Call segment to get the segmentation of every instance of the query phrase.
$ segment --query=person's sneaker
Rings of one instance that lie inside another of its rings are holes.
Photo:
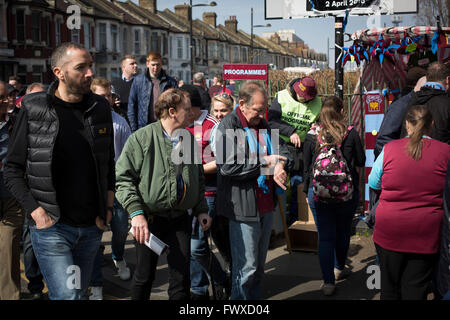
[[[321,287],[321,289],[324,295],[329,296],[333,295],[333,294],[335,290],[335,285],[333,284],[327,283],[323,283]]]
[[[334,268],[334,272],[335,278],[336,281],[341,280],[349,276],[351,272],[350,273],[350,269],[346,266],[345,265],[343,270],[340,270],[336,268]]]
[[[99,287],[100,286],[96,287],[91,287],[90,296],[89,295],[89,300],[103,300],[103,296],[102,291],[103,287]]]
[[[117,269],[118,267],[118,272],[120,279],[125,281],[130,279],[131,275],[130,270],[127,266],[125,260],[118,261],[114,260],[113,260],[116,267]]]

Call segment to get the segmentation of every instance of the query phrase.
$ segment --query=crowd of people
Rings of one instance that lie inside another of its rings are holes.
[[[36,82],[24,88],[18,77],[11,77],[8,83],[0,81],[0,257],[0,299],[21,299],[20,270],[21,249],[31,299],[43,299],[44,283],[52,300],[103,300],[102,262],[104,247],[101,243],[103,232],[110,228],[112,259],[121,280],[131,280],[131,300],[149,300],[156,276],[159,253],[147,246],[153,235],[168,246],[166,253],[169,273],[168,297],[172,300],[210,300],[210,291],[216,300],[260,300],[277,194],[290,190],[288,226],[298,219],[298,194],[304,191],[318,231],[318,257],[323,281],[320,288],[326,296],[335,294],[337,281],[351,274],[346,264],[353,218],[360,202],[361,168],[365,166],[366,155],[358,132],[348,123],[343,101],[336,97],[320,98],[313,78],[309,76],[292,79],[284,90],[279,91],[270,106],[265,86],[256,81],[246,81],[236,90],[234,81],[225,87],[220,73],[208,89],[204,73],[194,73],[192,83],[182,83],[162,70],[162,56],[157,52],[148,52],[145,71],[139,73],[135,57],[128,55],[121,59],[122,76],[111,80],[94,76],[91,54],[83,46],[64,42],[52,53],[51,67],[56,80],[48,87]],[[381,299],[426,299],[431,284],[435,298],[448,297],[450,286],[449,220],[450,112],[450,73],[448,65],[437,61],[426,69],[414,68],[408,71],[408,88],[388,109],[377,140],[376,159],[368,180],[373,196],[371,207],[376,216],[373,236],[381,272]],[[136,265],[132,273],[124,258],[125,244],[129,232],[133,234],[136,252]],[[222,258],[218,259],[210,249],[212,240]]]

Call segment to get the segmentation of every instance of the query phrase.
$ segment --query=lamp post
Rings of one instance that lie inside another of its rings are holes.
[[[206,6],[210,6],[213,7],[217,5],[217,3],[213,1],[208,4],[192,4],[192,0],[190,0],[189,9],[189,20],[190,26],[189,30],[190,40],[190,62],[191,60],[190,67],[190,77],[192,78],[194,70],[194,64],[193,49],[194,45],[193,44],[193,25],[192,27],[193,22],[192,9],[194,7]]]
[[[253,63],[253,28],[266,27],[271,27],[271,24],[269,23],[265,25],[253,25],[253,8],[251,8],[251,31],[250,48],[250,63],[254,64]]]

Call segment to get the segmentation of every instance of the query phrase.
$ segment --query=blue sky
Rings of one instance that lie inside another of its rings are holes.
[[[264,32],[275,32],[281,29],[294,29],[297,35],[301,38],[313,49],[318,52],[327,53],[327,38],[329,38],[331,48],[334,41],[334,18],[293,19],[287,20],[264,20],[264,0],[215,0],[217,7],[194,7],[193,14],[194,19],[201,19],[203,12],[210,11],[216,12],[217,16],[217,23],[224,25],[224,21],[231,16],[236,16],[238,21],[238,28],[250,34],[251,26],[251,7],[254,11],[253,22],[254,25],[264,25],[269,23],[273,26],[269,28],[254,28],[254,34],[260,35]],[[367,17],[349,17],[346,33],[352,33],[358,30],[367,28]],[[188,3],[190,1],[183,0],[158,0],[157,5],[158,10],[163,10],[168,8],[174,12],[174,6],[179,4]],[[415,15],[402,15],[403,19],[402,25],[410,26],[415,24]],[[391,20],[391,16],[381,16],[381,28],[385,23],[387,27],[393,26]],[[209,1],[197,0],[193,0],[193,4],[209,3]],[[334,58],[334,51],[330,49],[330,56]],[[139,0],[133,0],[135,3]]]

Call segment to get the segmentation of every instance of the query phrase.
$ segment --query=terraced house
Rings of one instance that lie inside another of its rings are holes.
[[[145,69],[146,56],[149,51],[157,51],[162,54],[164,67],[169,73],[187,82],[191,79],[191,65],[189,5],[184,4],[176,5],[173,10],[166,9],[162,11],[157,9],[157,0],[142,0],[136,1],[120,0],[0,0],[0,77],[5,80],[11,75],[19,75],[25,83],[38,82],[49,83],[53,79],[49,59],[55,47],[62,42],[70,41],[82,44],[90,51],[94,58],[94,68],[97,75],[110,79],[121,76],[120,59],[127,54],[135,55],[141,72]],[[201,19],[195,19],[192,23],[193,51],[193,72],[202,71],[211,79],[215,73],[220,73],[224,63],[248,63],[269,64],[274,68],[281,69],[298,65],[308,58],[324,59],[325,55],[317,55],[305,45],[287,41],[268,39],[254,35],[251,42],[251,35],[238,28],[237,16],[232,16],[225,20],[223,25],[218,23],[216,12],[205,12]]]

